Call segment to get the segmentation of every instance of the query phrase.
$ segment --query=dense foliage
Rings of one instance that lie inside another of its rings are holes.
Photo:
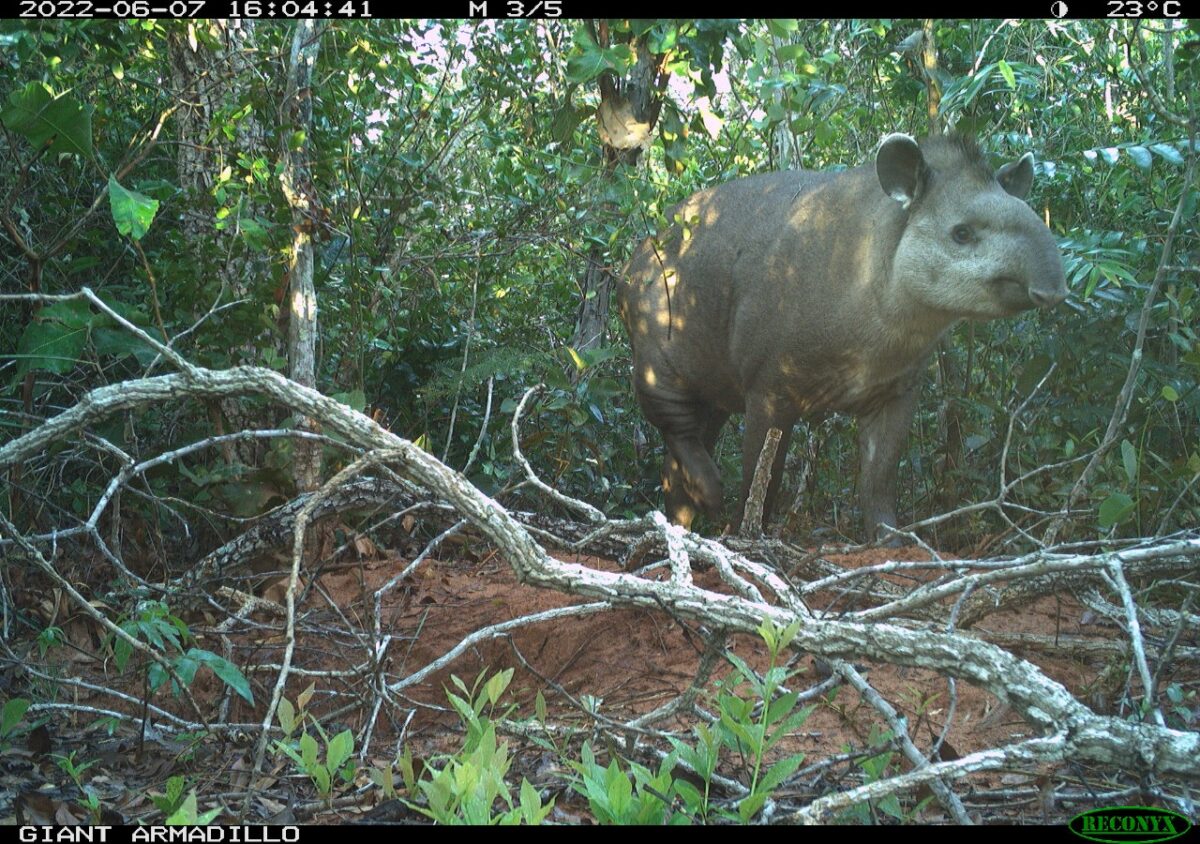
[[[519,478],[510,463],[509,416],[525,387],[543,381],[549,388],[524,431],[523,447],[547,481],[618,516],[658,507],[658,434],[639,418],[628,383],[628,344],[613,316],[608,346],[582,351],[571,347],[586,255],[617,271],[636,240],[665,221],[671,204],[702,186],[778,166],[822,168],[866,160],[886,132],[926,132],[931,91],[940,92],[939,123],[978,135],[997,161],[1032,151],[1039,162],[1032,203],[1060,240],[1073,294],[1067,306],[1006,321],[960,327],[934,363],[903,468],[902,514],[917,518],[994,495],[1010,417],[1054,362],[1057,367],[1019,419],[1008,454],[1008,477],[1092,451],[1102,441],[1129,366],[1145,298],[1154,283],[1172,216],[1182,202],[1173,258],[1163,267],[1128,415],[1084,499],[1077,534],[1160,534],[1198,521],[1200,339],[1196,333],[1197,190],[1187,177],[1195,149],[1198,32],[1167,23],[942,21],[931,27],[938,66],[924,69],[917,21],[797,21],[491,22],[339,22],[321,36],[310,137],[281,111],[291,23],[16,21],[0,22],[1,293],[68,293],[88,284],[123,315],[205,367],[261,364],[285,371],[291,220],[279,183],[281,153],[308,144],[320,328],[318,385],[460,467],[480,439],[470,479],[496,495]],[[0,442],[74,402],[89,388],[164,369],[155,354],[81,300],[37,304],[8,300],[0,310]],[[146,498],[122,510],[141,535],[174,529],[157,498],[187,509],[205,545],[238,531],[227,515],[252,515],[291,495],[287,445],[213,451],[153,471]],[[42,459],[11,478],[5,508],[18,526],[59,524],[90,509],[119,456],[83,447],[65,460]],[[656,56],[665,82],[661,112],[636,165],[609,166],[595,120],[601,81],[631,73],[640,56]],[[140,415],[96,432],[134,458],[214,432],[287,423],[252,405],[213,404]],[[796,464],[816,454],[797,528],[831,525],[853,535],[853,426],[836,421],[813,429],[821,448],[794,445]],[[1013,495],[1035,509],[1057,511],[1084,464],[1076,461],[1039,476]],[[1004,525],[979,514],[951,525],[946,541],[967,543]],[[727,489],[736,488],[736,444],[721,451]]]

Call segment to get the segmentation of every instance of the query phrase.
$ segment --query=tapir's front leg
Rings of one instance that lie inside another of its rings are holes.
[[[876,540],[885,540],[890,534],[879,525],[898,526],[896,514],[898,461],[907,439],[919,389],[913,387],[903,394],[873,411],[858,418],[860,455],[859,492],[864,525],[868,538]],[[898,538],[889,544],[901,544]]]

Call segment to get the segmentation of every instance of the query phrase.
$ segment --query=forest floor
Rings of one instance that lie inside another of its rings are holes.
[[[253,732],[190,743],[177,734],[159,732],[139,743],[137,722],[124,721],[111,736],[79,708],[50,711],[47,725],[0,748],[0,822],[69,822],[88,818],[79,790],[53,757],[75,753],[75,765],[92,763],[78,779],[94,793],[107,820],[162,822],[149,794],[163,792],[167,778],[181,772],[198,794],[200,808],[227,807],[217,822],[232,822],[240,806],[248,823],[426,822],[425,818],[371,784],[368,769],[390,767],[401,744],[409,747],[418,765],[460,748],[465,730],[447,700],[454,674],[470,686],[478,676],[516,668],[503,703],[516,705],[510,718],[531,718],[539,690],[547,703],[548,722],[577,727],[578,738],[564,747],[568,759],[579,759],[579,741],[592,735],[590,719],[577,703],[584,695],[602,700],[600,712],[622,722],[671,701],[694,681],[704,643],[699,634],[664,612],[614,610],[520,628],[476,645],[399,697],[400,707],[384,707],[372,731],[371,746],[353,782],[338,784],[332,806],[319,808],[312,783],[283,752],[270,753],[251,802],[244,800],[253,767]],[[466,541],[440,549],[445,558],[426,560],[382,605],[383,630],[393,636],[386,673],[394,681],[440,657],[475,629],[582,601],[517,583],[510,567],[487,546]],[[408,564],[400,555],[372,548],[373,558],[337,564],[320,574],[297,613],[302,620],[294,665],[311,674],[291,676],[286,695],[292,702],[311,683],[315,689],[308,706],[330,737],[345,728],[360,732],[372,709],[362,677],[318,676],[363,663],[364,650],[345,630],[371,631],[371,594]],[[1120,632],[1098,624],[1073,599],[1046,598],[1014,612],[993,613],[972,632],[1014,650],[1101,712],[1115,708],[1105,689],[1124,687],[1128,662],[1116,652],[1056,643],[1113,640]],[[912,739],[922,749],[932,746],[951,717],[940,755],[947,760],[1030,736],[1030,727],[991,695],[960,681],[952,693],[946,680],[927,670],[861,664],[874,688],[906,717]],[[878,744],[886,727],[873,708],[845,685],[816,699],[812,714],[780,750],[805,753],[807,763]],[[57,618],[69,646],[35,667],[55,676],[79,676],[98,687],[124,691],[129,699],[77,686],[70,703],[139,716],[140,683],[91,657],[101,631],[84,615]],[[983,822],[1062,823],[1077,811],[1043,800],[1048,779],[1025,772],[978,774],[957,788],[972,816]],[[566,758],[517,736],[507,737],[514,759],[509,781],[527,780],[556,802],[548,820],[561,823],[593,823],[587,801],[566,785],[572,773]],[[250,672],[256,706],[244,703],[205,669],[190,687],[202,709],[213,714],[222,695],[229,701],[222,722],[252,724],[261,720],[276,672]],[[230,637],[237,664],[277,662],[281,653],[278,619],[257,615],[267,625],[247,626]],[[834,764],[782,798],[801,802],[863,782],[862,764]],[[919,548],[903,548],[824,556],[841,567],[857,567],[892,560],[928,560]],[[754,637],[731,637],[731,648],[759,671],[767,666],[766,647]],[[806,655],[792,664],[801,672],[792,688],[805,688],[822,680],[821,667]],[[844,612],[848,596],[830,593],[809,604],[816,614]],[[946,823],[943,809],[933,800],[912,819],[919,823]],[[278,600],[284,578],[257,580],[255,593]],[[187,709],[160,688],[153,700],[186,717]],[[617,571],[614,562],[592,557],[561,557],[588,566]],[[18,670],[0,672],[0,692],[10,697]],[[699,570],[696,584],[722,590],[715,572]],[[222,653],[220,636],[201,634],[198,646]],[[194,631],[205,630],[203,609],[187,618]],[[688,732],[692,724],[679,721],[656,726]],[[909,575],[887,578],[908,589],[916,584]],[[698,704],[713,712],[714,702],[702,694]],[[75,637],[90,639],[86,647],[70,648]],[[890,770],[908,767],[896,753]],[[731,669],[723,662],[714,673],[717,680]]]

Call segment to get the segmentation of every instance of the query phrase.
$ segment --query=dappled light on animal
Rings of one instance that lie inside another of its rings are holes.
[[[739,524],[759,452],[770,428],[782,430],[763,513],[769,517],[779,486],[790,432],[799,418],[841,412],[858,417],[861,459],[859,490],[866,531],[873,536],[896,524],[896,474],[922,373],[936,342],[959,319],[992,319],[1058,304],[1067,294],[1058,244],[1038,215],[1023,201],[1034,180],[1031,153],[992,172],[974,140],[956,135],[917,140],[900,133],[884,137],[872,163],[839,172],[794,171],[745,177],[695,194],[667,216],[676,222],[635,249],[618,290],[619,308],[631,336],[635,393],[647,418],[662,432],[668,452],[662,471],[668,516],[688,526],[698,512],[719,519],[723,487],[711,453],[721,426],[731,413],[746,412],[741,503],[732,522]]]

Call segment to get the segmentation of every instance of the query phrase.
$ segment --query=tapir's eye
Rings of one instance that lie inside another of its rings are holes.
[[[973,229],[969,225],[961,224],[954,227],[951,232],[953,240],[957,243],[965,245],[974,241],[975,237]]]

